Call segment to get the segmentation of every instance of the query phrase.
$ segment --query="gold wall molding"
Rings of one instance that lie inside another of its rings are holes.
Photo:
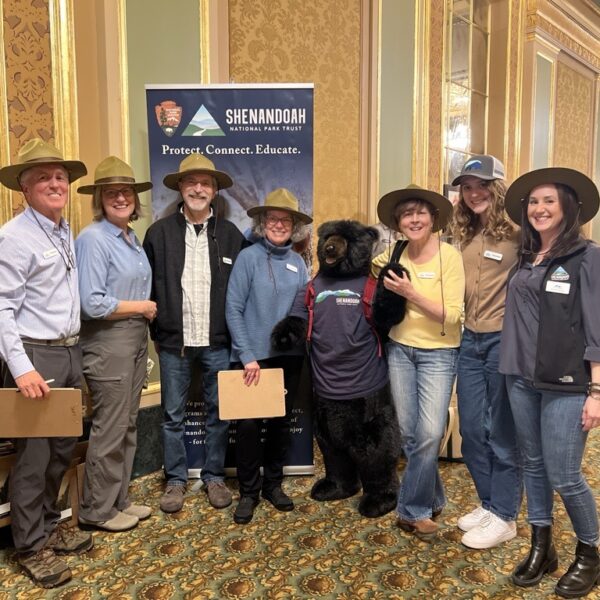
[[[426,169],[425,178],[426,185],[429,189],[442,192],[443,179],[444,125],[443,119],[445,99],[444,93],[446,88],[444,80],[444,55],[447,12],[445,0],[429,0],[429,24],[428,79],[428,142],[427,161],[421,168]],[[416,72],[415,77],[424,76],[420,73]]]
[[[527,18],[527,26],[528,30],[536,30],[538,34],[543,31],[559,44],[563,49],[578,57],[581,61],[587,64],[596,71],[600,73],[600,55],[591,51],[575,40],[567,33],[562,29],[540,14],[529,14]]]
[[[62,151],[66,158],[78,159],[79,149],[76,82],[77,82],[74,47],[73,0],[48,0],[50,38],[54,134],[55,143]],[[75,192],[75,186],[71,186],[65,217],[69,222],[75,235],[79,232],[81,225],[80,196]]]
[[[200,47],[201,83],[205,84],[216,83],[226,83],[230,81],[229,68],[229,0],[200,0],[199,12],[200,16]]]
[[[430,31],[430,0],[417,0],[415,7],[415,48],[414,71],[413,137],[412,170],[412,182],[425,187],[428,183],[428,158],[429,146],[428,142],[429,118],[429,93],[430,45],[429,41]]]
[[[7,79],[4,43],[5,38],[4,33],[5,20],[3,18],[2,23],[3,30],[1,38],[3,43],[0,44],[0,131],[9,132],[9,125],[7,103]],[[12,216],[12,201],[11,192],[4,186],[0,186],[0,225],[6,223]],[[9,135],[6,133],[0,138],[0,164],[5,165],[9,164],[10,160],[10,152]],[[4,0],[0,0],[0,15],[4,16]]]
[[[504,151],[506,174],[507,180],[515,179],[520,173],[520,150],[523,133],[522,128],[522,108],[524,71],[523,67],[524,59],[524,41],[523,32],[527,6],[520,0],[509,0],[509,33],[507,41],[506,105],[504,140],[505,144]]]

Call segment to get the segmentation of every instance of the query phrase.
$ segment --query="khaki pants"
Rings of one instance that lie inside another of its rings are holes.
[[[79,515],[90,521],[99,522],[108,520],[129,506],[128,490],[137,442],[137,430],[136,425],[141,393],[146,374],[147,362],[147,321],[138,317],[116,321],[96,320],[83,322],[80,341],[83,353],[84,374],[92,396],[93,417],[86,459],[82,502]]]

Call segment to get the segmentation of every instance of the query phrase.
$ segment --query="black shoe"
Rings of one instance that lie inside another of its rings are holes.
[[[512,580],[514,584],[522,587],[528,587],[536,585],[546,573],[555,571],[558,567],[558,559],[555,548],[552,541],[552,526],[541,526],[531,525],[531,548],[528,557],[518,565],[512,575]]]
[[[277,510],[286,512],[294,510],[294,504],[290,497],[286,495],[283,491],[280,486],[278,486],[269,491],[265,491],[263,490],[262,494],[263,498],[269,501]]]
[[[575,561],[570,566],[566,573],[560,578],[555,588],[555,592],[559,595],[566,598],[577,598],[587,595],[600,580],[600,558],[596,547],[578,541],[576,549]]]
[[[258,503],[258,499],[248,496],[242,496],[235,510],[234,515],[234,522],[240,524],[246,524],[250,522],[253,518],[254,510]]]

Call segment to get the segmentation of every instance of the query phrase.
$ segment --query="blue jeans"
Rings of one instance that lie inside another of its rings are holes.
[[[500,339],[500,332],[478,333],[465,329],[460,346],[457,370],[457,387],[460,428],[462,439],[462,455],[472,477],[482,506],[505,521],[515,520],[519,512],[522,498],[522,476],[514,423],[506,388],[505,376],[498,372]]]
[[[397,509],[398,516],[403,519],[412,522],[432,517],[432,511],[440,511],[446,502],[443,486],[438,469],[438,458],[440,443],[446,427],[448,411],[456,368],[458,348],[430,349],[420,349],[389,341],[387,351],[391,390],[399,421],[402,448],[407,461],[400,487]]]
[[[218,414],[217,374],[219,370],[229,370],[229,351],[225,348],[195,347],[185,347],[184,356],[166,351],[159,351],[161,384],[161,401],[163,409],[164,421],[162,425],[164,449],[164,469],[167,482],[172,485],[183,485],[187,482],[188,470],[184,434],[185,411],[193,368],[201,367],[203,375],[203,396],[206,414],[205,432],[205,462],[202,468],[201,477],[204,482],[224,480],[224,464],[228,441],[229,422],[220,420]]]
[[[578,540],[587,544],[597,546],[599,539],[599,528],[596,503],[592,492],[581,471],[581,466],[587,435],[582,429],[581,420],[585,395],[541,390],[534,387],[531,381],[515,376],[507,376],[507,386],[523,460],[525,489],[527,494],[528,520],[531,524],[543,526],[551,525],[553,520],[553,489],[561,496]]]

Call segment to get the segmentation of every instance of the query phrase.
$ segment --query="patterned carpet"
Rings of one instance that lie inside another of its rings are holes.
[[[534,599],[553,597],[553,585],[571,561],[575,540],[561,503],[557,503],[556,540],[560,558],[559,572],[543,579],[540,586],[523,590],[512,585],[507,578],[528,547],[529,531],[521,514],[517,539],[491,551],[473,551],[462,546],[455,520],[476,505],[474,489],[463,464],[444,462],[440,465],[450,501],[441,518],[442,526],[435,542],[423,542],[395,527],[393,514],[374,520],[363,519],[356,511],[357,498],[326,504],[317,503],[308,498],[313,477],[288,477],[283,485],[297,503],[295,512],[281,514],[265,501],[260,504],[250,525],[238,526],[232,521],[233,506],[219,512],[210,508],[204,492],[188,493],[183,511],[173,515],[162,514],[157,506],[162,487],[162,473],[153,473],[132,483],[132,499],[152,505],[156,512],[131,532],[95,534],[95,548],[84,556],[67,558],[74,575],[73,582],[54,590],[36,589],[17,567],[10,548],[0,549],[0,598],[85,600],[99,598],[124,599],[334,599],[338,600],[377,599]],[[600,433],[591,436],[584,469],[592,486],[600,497]],[[587,597],[600,599],[600,590]]]

